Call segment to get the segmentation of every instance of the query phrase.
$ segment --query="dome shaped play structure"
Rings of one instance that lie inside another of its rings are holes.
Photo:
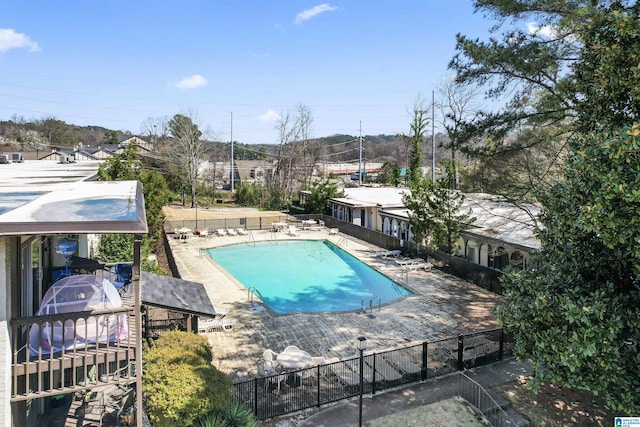
[[[123,313],[90,316],[86,320],[82,318],[75,320],[60,321],[37,323],[32,326],[29,332],[29,347],[30,355],[47,354],[58,352],[64,349],[82,348],[89,345],[120,342],[128,337],[127,314]],[[122,300],[117,290],[107,279],[91,274],[67,276],[55,282],[45,294],[36,316],[42,316],[63,313],[71,313],[91,311],[101,309],[118,308],[122,306]]]

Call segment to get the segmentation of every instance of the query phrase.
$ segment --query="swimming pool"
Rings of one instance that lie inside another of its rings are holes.
[[[377,306],[378,296],[383,304],[413,293],[327,240],[297,240],[295,241],[259,242],[249,245],[243,244],[206,249],[204,252],[248,289],[254,287],[258,290],[265,304],[278,315],[299,312],[313,313],[320,312],[339,312],[360,309],[362,300],[366,298],[365,306],[369,307],[369,298],[375,297],[374,302]]]

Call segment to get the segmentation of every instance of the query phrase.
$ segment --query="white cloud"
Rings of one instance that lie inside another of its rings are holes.
[[[552,26],[546,25],[541,26],[534,22],[530,22],[526,24],[528,33],[533,35],[537,35],[544,38],[552,38],[557,36],[557,32]]]
[[[267,112],[258,116],[258,120],[262,122],[273,122],[277,121],[280,117],[280,116],[276,111],[272,110],[269,109]]]
[[[328,3],[324,3],[314,7],[310,9],[305,10],[297,15],[294,24],[300,24],[305,21],[310,19],[322,13],[330,11],[334,11],[338,9],[338,7],[332,6]]]
[[[30,39],[30,37],[22,33],[17,33],[12,29],[4,29],[0,28],[0,53],[6,52],[11,49],[22,48],[28,48],[32,52],[39,51],[41,50],[38,44]]]
[[[192,76],[184,78],[175,84],[176,87],[180,89],[191,89],[207,85],[207,80],[201,75],[197,74]]]

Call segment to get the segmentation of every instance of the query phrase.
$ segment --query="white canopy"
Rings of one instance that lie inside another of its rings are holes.
[[[47,354],[65,349],[79,348],[98,343],[117,342],[128,337],[127,314],[90,316],[86,321],[82,319],[65,321],[64,327],[61,321],[52,323],[34,324],[29,332],[29,346],[31,357],[40,353]],[[72,313],[122,307],[122,302],[120,296],[116,289],[107,279],[94,275],[86,274],[69,276],[59,280],[46,292],[36,316],[41,316],[62,313]]]

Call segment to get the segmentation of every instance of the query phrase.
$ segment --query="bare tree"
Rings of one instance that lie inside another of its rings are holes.
[[[313,117],[309,108],[303,104],[299,104],[297,107],[296,128],[302,144],[302,156],[303,182],[305,186],[310,184],[312,168],[318,156],[318,146],[317,142],[309,142],[309,135],[313,121]]]
[[[168,125],[172,138],[172,149],[169,154],[171,158],[175,161],[184,174],[191,193],[191,207],[195,207],[197,185],[200,166],[207,153],[208,148],[205,140],[202,139],[202,133],[196,123],[197,118],[191,112],[187,115],[177,114],[169,121]]]
[[[410,133],[405,135],[406,147],[407,170],[406,175],[407,181],[407,185],[417,185],[421,180],[422,174],[424,142],[426,129],[429,122],[427,117],[430,110],[425,105],[424,101],[418,96],[411,111],[412,121],[410,125]]]
[[[145,119],[141,125],[141,134],[147,137],[152,146],[154,151],[158,151],[161,145],[167,141],[171,131],[169,127],[170,120],[168,117],[156,118],[148,117],[150,118]]]
[[[458,188],[458,183],[456,159],[456,153],[467,146],[471,141],[472,138],[464,124],[468,122],[477,114],[477,106],[475,105],[481,92],[479,88],[470,84],[459,83],[452,77],[444,77],[437,89],[439,101],[438,105],[441,116],[439,122],[448,138],[448,142],[444,143],[444,148],[450,150],[452,166],[451,177],[453,188]]]

